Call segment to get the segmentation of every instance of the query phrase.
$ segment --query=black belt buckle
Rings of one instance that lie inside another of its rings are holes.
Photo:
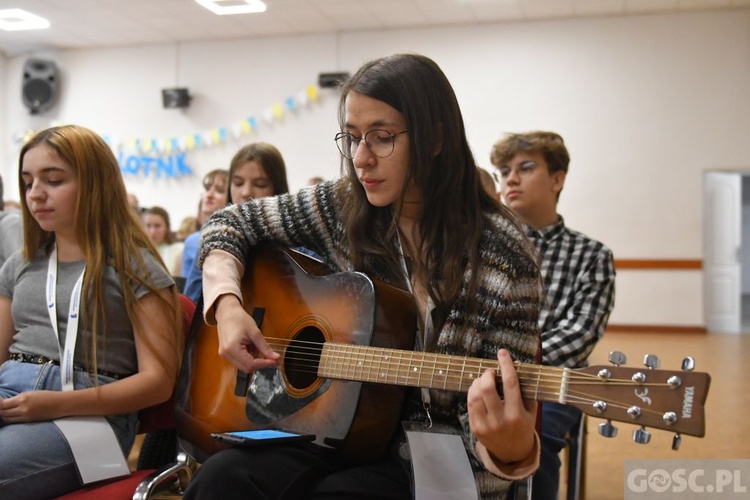
[[[39,355],[31,355],[23,353],[12,353],[9,357],[10,360],[17,361],[25,363],[38,364],[52,363],[53,364],[59,364],[58,362],[52,359]]]

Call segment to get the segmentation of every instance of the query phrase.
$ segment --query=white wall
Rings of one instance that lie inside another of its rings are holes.
[[[489,166],[488,151],[503,132],[542,128],[555,130],[565,137],[573,161],[559,208],[569,225],[607,243],[619,259],[701,259],[701,182],[704,169],[750,169],[747,139],[750,132],[750,10],[648,16],[501,24],[452,28],[388,31],[249,40],[48,53],[64,71],[59,106],[43,117],[29,118],[19,99],[20,71],[26,56],[8,59],[5,70],[6,87],[0,127],[5,119],[6,137],[27,128],[40,128],[53,121],[77,122],[114,136],[178,136],[224,126],[254,113],[260,124],[256,135],[188,154],[188,163],[201,173],[227,164],[233,152],[247,141],[262,140],[277,144],[287,160],[292,188],[300,188],[311,175],[336,176],[339,165],[334,144],[336,94],[323,90],[320,102],[305,108],[281,122],[266,126],[261,117],[263,110],[315,82],[318,72],[352,70],[369,58],[397,51],[421,52],[435,59],[451,80],[461,103],[470,139],[480,165]],[[703,325],[700,271],[623,271],[618,274],[617,305],[610,322],[634,324]],[[200,191],[198,176],[191,179],[125,179],[130,189],[138,193],[143,205],[165,205],[176,221],[194,211]],[[160,88],[187,85],[197,97],[187,111],[161,109]],[[6,178],[14,178],[15,147],[2,157]]]
[[[315,83],[320,70],[332,70],[334,37],[330,35],[299,38],[285,38],[192,44],[118,48],[114,49],[65,51],[38,55],[56,61],[62,75],[58,105],[42,116],[30,116],[17,96],[13,95],[14,82],[20,82],[25,55],[8,61],[8,77],[11,97],[8,101],[9,127],[12,133],[30,128],[37,130],[54,123],[78,123],[126,144],[131,139],[182,137],[226,126],[255,114],[258,120],[258,133],[217,146],[194,150],[187,153],[187,162],[196,172],[195,176],[156,179],[152,177],[125,175],[127,187],[137,194],[143,206],[161,205],[168,209],[175,225],[186,215],[195,215],[201,190],[201,176],[214,168],[226,168],[233,153],[247,142],[258,140],[271,142],[280,148],[286,159],[292,187],[301,187],[309,176],[320,174],[329,177],[338,175],[337,152],[332,138],[336,129],[334,114],[337,97],[330,91],[321,91],[319,101],[301,109],[281,122],[266,124],[261,115],[266,108]],[[195,98],[186,110],[162,109],[161,88],[187,86]],[[10,156],[14,163],[18,145]]]

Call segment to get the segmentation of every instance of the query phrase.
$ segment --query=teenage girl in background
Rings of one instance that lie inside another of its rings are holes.
[[[182,255],[184,243],[176,240],[171,229],[170,218],[168,212],[163,208],[159,206],[153,206],[145,211],[142,217],[145,228],[152,242],[156,247],[169,272],[174,276],[181,276]]]
[[[226,170],[216,169],[208,173],[203,179],[202,183],[204,190],[199,206],[198,220],[200,228],[214,212],[226,206],[228,201],[228,175]],[[196,259],[198,253],[200,240],[200,232],[196,231],[188,236],[184,241],[181,276],[185,277],[186,281],[183,293],[197,303],[201,296],[201,287],[200,274],[194,272],[197,266]]]

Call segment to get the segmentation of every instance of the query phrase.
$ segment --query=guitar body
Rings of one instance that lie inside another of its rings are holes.
[[[246,376],[218,355],[218,338],[216,327],[206,325],[198,314],[189,335],[177,392],[177,421],[183,447],[197,459],[202,460],[225,446],[209,437],[212,432],[274,427],[316,434],[318,444],[336,448],[349,457],[374,458],[384,452],[399,422],[405,388],[400,386],[327,379],[318,376],[317,367],[321,348],[326,342],[407,350],[412,350],[416,323],[413,301],[408,293],[354,272],[331,273],[319,262],[297,252],[277,247],[259,247],[247,265],[242,287],[245,310],[253,313],[265,338],[281,356],[278,367],[256,371]]]

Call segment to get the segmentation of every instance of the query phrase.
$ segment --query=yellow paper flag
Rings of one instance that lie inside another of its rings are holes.
[[[307,94],[312,101],[316,101],[318,100],[318,96],[317,89],[314,85],[309,85],[306,90]]]

